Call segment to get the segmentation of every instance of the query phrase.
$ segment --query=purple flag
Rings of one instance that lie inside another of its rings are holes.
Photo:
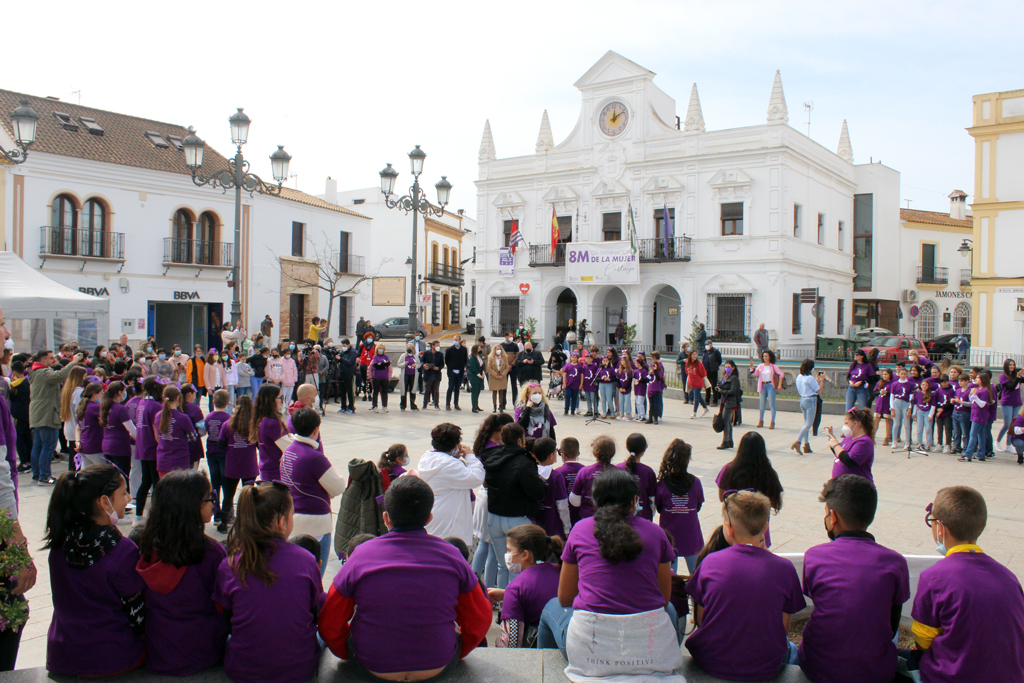
[[[670,241],[674,236],[672,223],[666,201],[663,210],[663,219],[664,223],[663,230],[663,240],[664,254],[667,258],[670,254],[670,248],[669,250]]]

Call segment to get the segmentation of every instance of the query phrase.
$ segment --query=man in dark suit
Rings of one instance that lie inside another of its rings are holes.
[[[441,372],[445,364],[444,354],[440,352],[440,345],[439,341],[433,341],[429,351],[424,352],[422,368],[424,387],[424,409],[432,399],[435,409],[439,411],[439,385],[441,377]]]
[[[521,384],[525,384],[529,382],[541,383],[544,359],[541,351],[533,346],[531,342],[526,342],[524,346],[524,350],[519,356],[516,361],[518,373],[518,377]]]
[[[446,395],[446,410],[452,410],[452,399],[454,394],[454,404],[455,410],[462,410],[459,406],[459,393],[465,374],[468,361],[468,351],[463,344],[460,335],[456,335],[453,340],[453,345],[446,350],[444,356],[444,364],[447,369],[448,385]]]
[[[712,387],[705,389],[705,403],[711,405],[717,405],[720,398],[720,391],[718,385],[718,375],[722,360],[720,352],[714,348],[711,341],[706,341],[704,350],[702,356],[702,362],[707,372],[707,378]]]
[[[509,377],[511,392],[514,404],[518,391],[518,383],[517,358],[520,352],[519,344],[514,341],[514,337],[512,331],[506,331],[504,341],[500,345],[510,366]]]

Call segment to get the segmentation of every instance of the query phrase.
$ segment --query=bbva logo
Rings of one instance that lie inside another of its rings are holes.
[[[109,296],[109,290],[105,287],[101,288],[87,287],[78,287],[79,291],[86,294],[96,296]]]
[[[173,296],[174,300],[192,300],[201,298],[198,291],[194,291],[190,292],[186,291],[174,291]]]

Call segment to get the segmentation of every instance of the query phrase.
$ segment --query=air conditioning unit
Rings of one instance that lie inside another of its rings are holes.
[[[904,290],[903,292],[902,301],[908,303],[915,303],[918,299],[918,292],[915,290]]]

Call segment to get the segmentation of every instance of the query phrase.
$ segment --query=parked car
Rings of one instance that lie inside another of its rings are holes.
[[[951,359],[958,356],[958,350],[956,345],[956,341],[959,335],[955,333],[941,335],[925,342],[929,354],[941,357],[948,355]],[[965,333],[964,336],[970,346],[971,337],[969,333]]]
[[[859,330],[853,335],[852,339],[855,341],[866,342],[877,337],[894,335],[895,333],[888,329],[879,327],[872,327]]]
[[[386,338],[404,338],[408,332],[409,322],[408,317],[393,317],[384,320],[374,326],[375,330],[375,339],[379,340]],[[425,326],[421,324],[420,329],[425,338],[428,332]]]
[[[868,341],[868,343],[861,347],[868,354],[873,349],[878,349],[878,362],[883,363],[895,363],[901,361],[905,361],[910,351],[917,351],[919,356],[927,357],[928,351],[924,343],[918,339],[913,337],[895,336],[879,336]]]

